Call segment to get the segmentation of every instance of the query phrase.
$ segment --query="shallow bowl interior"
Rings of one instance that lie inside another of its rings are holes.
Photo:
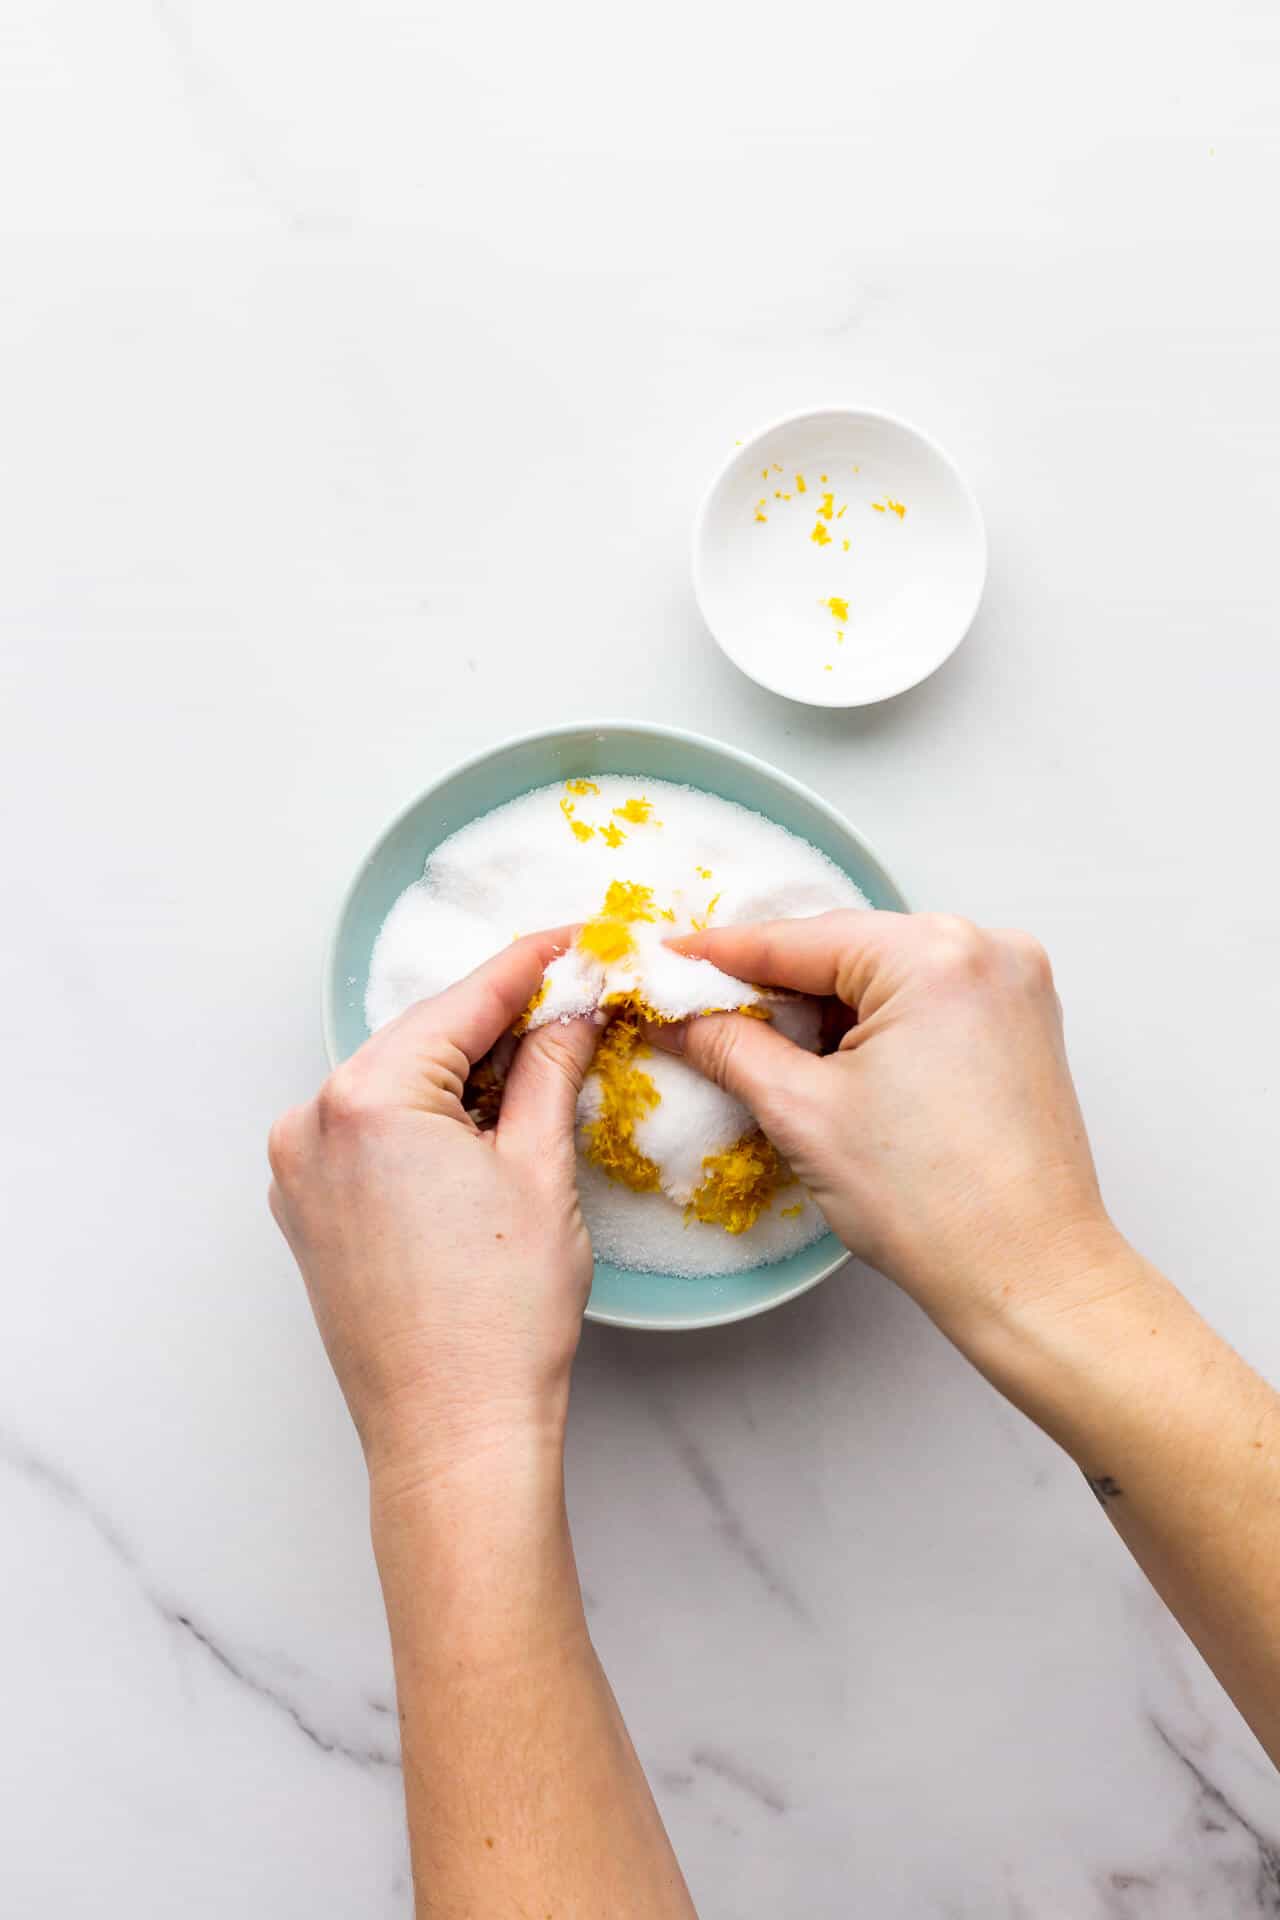
[[[791,417],[757,434],[732,455],[711,488],[694,525],[693,566],[695,593],[712,635],[735,665],[769,690],[812,705],[847,707],[877,702],[916,685],[949,658],[974,620],[986,573],[986,540],[978,504],[954,464],[937,444],[899,418],[866,410],[831,408]]]
[[[866,842],[817,795],[752,756],[694,734],[654,726],[607,722],[561,728],[508,741],[443,775],[404,811],[381,836],[356,874],[342,905],[328,956],[323,989],[324,1034],[331,1064],[351,1055],[367,1037],[363,1006],[371,953],[382,922],[403,889],[421,877],[427,858],[441,841],[474,818],[539,786],[579,775],[632,774],[691,785],[758,811],[825,852],[878,908],[906,910],[901,891]],[[766,1310],[810,1288],[840,1265],[846,1256],[835,1236],[829,1235],[777,1264],[738,1273],[700,1279],[637,1271],[597,1261],[587,1315],[595,1320],[637,1328],[676,1330],[720,1324]]]

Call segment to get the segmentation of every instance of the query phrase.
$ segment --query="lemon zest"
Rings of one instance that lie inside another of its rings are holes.
[[[660,1191],[659,1167],[635,1145],[635,1126],[662,1100],[652,1078],[635,1063],[652,1055],[635,1024],[617,1019],[606,1031],[596,1052],[593,1071],[600,1085],[601,1111],[583,1128],[583,1149],[586,1157],[610,1178],[637,1192]]]
[[[652,804],[648,799],[641,797],[629,797],[623,805],[612,810],[614,815],[633,824],[645,824],[652,814]]]
[[[598,829],[603,839],[612,848],[616,848],[624,842],[627,836],[622,829],[612,822],[607,822]]]
[[[518,1036],[526,1032],[535,1013],[545,1000],[549,991],[550,983],[545,977],[529,1001],[515,1025],[513,1032]]]
[[[588,823],[576,820],[570,820],[569,824],[576,838],[581,842],[589,841],[595,834],[595,828]]]
[[[806,482],[803,474],[797,473],[795,478],[796,490],[803,495],[807,490]]]
[[[822,503],[816,511],[829,522],[833,519],[834,507],[834,495],[829,492],[823,495]]]
[[[840,596],[832,596],[825,603],[836,620],[841,621],[848,620],[848,601]]]
[[[704,1176],[685,1207],[686,1223],[692,1219],[719,1226],[734,1236],[750,1229],[771,1205],[777,1189],[794,1183],[794,1176],[763,1133],[753,1130],[722,1152],[704,1157],[702,1164]]]
[[[596,782],[584,777],[579,777],[568,780],[565,784],[567,792],[582,797],[599,794],[600,790]]]
[[[820,545],[829,543],[830,535],[822,521],[818,520],[810,537],[812,541]]]

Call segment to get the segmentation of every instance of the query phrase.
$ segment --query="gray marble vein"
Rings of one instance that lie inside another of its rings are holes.
[[[90,1528],[113,1559],[132,1575],[145,1604],[169,1627],[201,1647],[212,1662],[233,1681],[287,1717],[310,1745],[361,1766],[399,1768],[398,1743],[382,1741],[354,1742],[329,1732],[281,1687],[251,1670],[247,1655],[234,1653],[207,1625],[197,1620],[190,1608],[166,1598],[143,1574],[140,1553],[62,1467],[37,1455],[10,1430],[0,1426],[0,1462]],[[362,1704],[383,1718],[394,1713],[388,1702],[367,1695]]]
[[[290,229],[303,229],[311,223],[307,213],[284,194],[264,164],[244,126],[245,108],[216,69],[201,53],[188,15],[180,0],[152,0],[152,14],[171,55],[197,130],[210,139],[266,211]]]
[[[786,1814],[788,1804],[780,1788],[758,1772],[720,1749],[700,1745],[691,1752],[690,1761],[694,1768],[714,1775],[776,1815]]]
[[[1145,1718],[1161,1744],[1189,1774],[1197,1793],[1197,1823],[1201,1834],[1219,1834],[1235,1830],[1242,1834],[1256,1852],[1256,1876],[1251,1890],[1256,1914],[1268,1920],[1280,1920],[1280,1850],[1247,1819],[1172,1737],[1158,1716],[1148,1711]]]
[[[755,1575],[770,1597],[796,1620],[812,1626],[814,1617],[794,1585],[752,1534],[730,1498],[722,1478],[696,1440],[666,1408],[655,1404],[655,1412],[679,1461],[713,1513],[719,1533],[729,1548]]]

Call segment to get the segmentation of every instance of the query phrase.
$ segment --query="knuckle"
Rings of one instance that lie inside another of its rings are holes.
[[[267,1141],[268,1161],[275,1181],[282,1184],[296,1172],[301,1155],[301,1109],[293,1108],[280,1115],[271,1126]]]
[[[738,1030],[732,1017],[712,1016],[698,1023],[698,1064],[704,1074],[721,1087],[725,1087],[733,1071],[733,1065],[738,1043]]]
[[[550,1076],[561,1076],[576,1092],[582,1088],[583,1072],[578,1055],[572,1043],[555,1026],[548,1026],[538,1035],[537,1056],[542,1070]]]
[[[927,932],[932,963],[942,977],[968,980],[981,976],[986,969],[991,946],[990,937],[970,921],[958,915],[928,915]]]
[[[317,1098],[317,1116],[322,1130],[345,1130],[364,1124],[375,1115],[377,1104],[368,1077],[351,1061],[337,1068],[323,1085]]]
[[[1011,930],[1002,936],[1005,948],[1013,960],[1020,975],[1029,984],[1040,989],[1048,989],[1054,984],[1051,960],[1042,943],[1034,936],[1022,930]]]

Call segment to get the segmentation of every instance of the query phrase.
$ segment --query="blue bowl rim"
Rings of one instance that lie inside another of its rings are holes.
[[[905,911],[912,911],[904,893],[877,848],[834,807],[810,787],[756,755],[692,730],[641,720],[613,717],[606,719],[569,721],[508,736],[448,767],[400,809],[378,835],[345,888],[326,943],[321,1001],[324,1051],[331,1070],[339,1064],[333,997],[334,964],[340,933],[363,876],[389,838],[440,786],[512,750],[558,740],[566,735],[599,734],[622,731],[685,743],[764,774],[827,816],[835,827],[855,839],[903,900]],[[693,1332],[757,1317],[803,1295],[844,1266],[852,1256],[842,1247],[826,1266],[783,1292],[732,1310],[709,1311],[698,1318],[638,1319],[587,1307],[585,1317],[595,1323],[645,1332]]]

